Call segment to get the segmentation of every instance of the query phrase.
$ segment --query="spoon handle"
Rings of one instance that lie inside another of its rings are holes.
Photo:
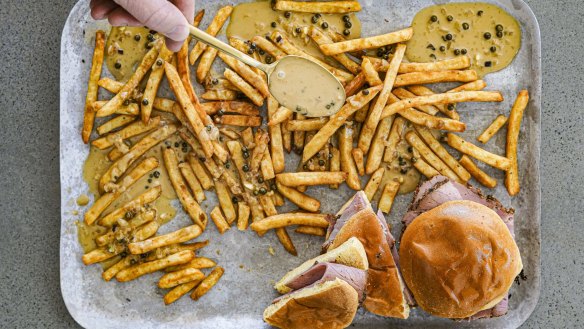
[[[260,62],[238,50],[228,44],[223,42],[218,39],[195,27],[191,25],[189,27],[190,33],[194,38],[231,56],[245,63],[246,64],[259,69],[267,73],[268,66]]]

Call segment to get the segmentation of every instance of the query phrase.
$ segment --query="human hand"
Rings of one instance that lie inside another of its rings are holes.
[[[188,24],[192,22],[194,18],[194,0],[91,0],[90,4],[91,14],[95,20],[107,19],[112,26],[145,26],[166,36],[166,46],[172,51],[178,51],[189,34]]]

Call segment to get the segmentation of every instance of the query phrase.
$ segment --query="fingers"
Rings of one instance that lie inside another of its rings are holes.
[[[189,23],[192,23],[194,19],[195,9],[195,1],[193,0],[172,0],[172,1],[175,5],[182,13],[185,17]]]
[[[178,52],[182,46],[183,44],[183,42],[179,41],[175,41],[171,39],[167,38],[165,40],[165,44],[168,49],[173,52]]]
[[[117,4],[121,6],[138,21],[149,28],[157,31],[170,39],[181,43],[185,40],[189,33],[187,20],[181,11],[171,3],[166,0],[143,0],[139,1],[133,0],[115,0]]]
[[[119,7],[114,1],[110,0],[92,0],[90,3],[91,14],[92,18],[96,20],[100,20],[105,18],[114,10]]]
[[[139,27],[144,25],[141,23],[129,13],[125,9],[118,7],[109,13],[108,22],[113,26],[132,26]]]

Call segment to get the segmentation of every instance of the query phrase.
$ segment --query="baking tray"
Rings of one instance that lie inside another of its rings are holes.
[[[82,166],[89,149],[80,140],[84,101],[96,28],[109,29],[104,22],[95,22],[89,17],[88,0],[81,0],[72,10],[63,29],[61,49],[60,110],[61,222],[60,265],[62,295],[69,312],[80,325],[89,328],[177,328],[185,327],[210,328],[257,328],[268,327],[262,320],[262,311],[276,295],[272,284],[290,269],[319,253],[322,239],[291,233],[299,252],[298,257],[291,256],[282,249],[274,235],[269,234],[262,238],[250,231],[243,232],[233,229],[220,237],[212,223],[202,238],[211,240],[211,244],[202,251],[203,255],[214,259],[227,270],[219,284],[197,303],[186,297],[169,306],[164,306],[162,299],[164,292],[156,287],[158,274],[149,275],[128,283],[106,282],[101,279],[101,268],[97,265],[86,267],[81,262],[82,251],[77,241],[76,221],[80,221],[86,208],[78,206],[75,201],[80,194],[88,194],[88,188],[82,177]],[[530,8],[521,0],[488,1],[504,8],[520,21],[523,31],[522,48],[512,65],[501,72],[488,75],[485,79],[491,89],[501,90],[507,100],[500,104],[462,104],[458,107],[463,121],[468,123],[468,130],[462,136],[473,140],[498,114],[508,114],[518,90],[527,88],[532,96],[521,127],[519,163],[522,190],[519,196],[510,199],[502,185],[487,193],[493,194],[505,204],[516,209],[515,230],[527,278],[512,286],[509,312],[505,317],[469,322],[459,322],[431,317],[415,309],[408,320],[382,318],[359,310],[353,324],[354,328],[404,328],[408,327],[441,328],[517,328],[528,318],[537,303],[540,289],[540,144],[541,54],[539,26]],[[408,26],[417,11],[429,5],[446,3],[450,1],[412,0],[360,0],[364,10],[357,14],[363,23],[364,36],[385,33]],[[354,192],[344,186],[332,193],[326,188],[311,188],[308,193],[322,200],[322,212],[335,212]],[[411,199],[411,195],[399,196],[388,221],[396,238],[401,230],[400,219]],[[208,10],[201,26],[206,26],[220,5],[235,4],[239,1],[197,1],[198,8]],[[179,210],[176,219],[161,228],[162,233],[186,225],[191,222],[184,212]],[[504,153],[504,134],[498,134],[486,148],[500,154]],[[212,192],[203,206],[209,210],[217,203]],[[287,169],[293,170],[298,157],[287,156]],[[502,183],[503,173],[490,169],[485,169]],[[270,246],[275,250],[275,256],[267,252]],[[164,85],[161,92],[168,93],[168,87]]]

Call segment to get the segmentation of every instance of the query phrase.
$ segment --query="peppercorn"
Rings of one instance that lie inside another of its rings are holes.
[[[484,12],[481,10],[480,9],[477,13],[478,16],[482,16]]]
[[[234,203],[238,203],[238,201],[239,201],[237,197],[233,196],[231,200],[233,204]]]
[[[367,89],[366,89],[362,91],[363,95],[369,95],[370,91]]]
[[[314,25],[315,24],[318,22],[318,18],[315,14],[311,19],[311,21]]]
[[[408,146],[407,151],[410,153],[414,152],[413,151],[413,147],[412,146]]]
[[[450,112],[451,111],[455,110],[455,108],[454,104],[448,104],[447,108]]]
[[[249,170],[249,166],[248,164],[244,164],[242,167],[242,169],[244,172],[248,172]]]
[[[445,52],[446,48],[445,46],[442,46],[439,48],[441,52]]]
[[[177,142],[175,142],[174,145],[175,148],[178,148],[180,144]]]
[[[242,156],[243,154],[243,158],[249,158],[249,152],[247,151],[243,151]]]
[[[158,66],[162,66],[163,65],[163,61],[160,59],[159,58],[156,62],[156,63]]]
[[[352,23],[350,22],[345,22],[344,25],[346,28],[351,28],[352,27]]]
[[[389,58],[389,54],[384,54],[382,57],[382,59],[388,60]]]
[[[501,33],[504,29],[502,25],[501,24],[497,24],[499,25],[496,25],[496,31],[501,31]]]
[[[342,19],[344,23],[345,22],[350,22],[350,18],[349,15],[343,15]]]
[[[492,62],[490,61],[486,61],[485,63],[485,67],[491,67],[492,66]]]
[[[279,43],[282,41],[282,36],[278,35],[276,39],[276,42]]]
[[[124,100],[123,105],[125,106],[129,106],[130,102],[129,100]]]
[[[455,49],[454,52],[455,55],[458,56],[460,55],[461,51],[459,49]]]
[[[145,187],[146,191],[149,187],[147,184]]]
[[[116,62],[114,65],[114,66],[116,69],[120,69],[122,65],[121,64],[120,62]]]
[[[247,53],[251,55],[252,54],[254,53],[254,50],[250,48],[249,48],[247,52]]]
[[[491,46],[490,49],[491,52],[495,53],[497,50],[496,46]]]
[[[118,54],[123,55],[124,53],[123,49],[118,49],[117,52]]]
[[[145,106],[147,106],[149,103],[148,99],[144,98],[142,101],[142,104]]]
[[[438,17],[436,15],[432,15],[430,18],[431,22],[436,22],[438,21]]]
[[[321,18],[322,15],[320,13],[316,13],[314,16],[318,18]]]
[[[452,34],[448,33],[450,34],[446,34],[445,37],[445,39],[448,41],[452,40],[453,38]]]
[[[135,215],[132,211],[127,211],[125,214],[125,219],[130,220],[128,219],[132,219]]]
[[[263,195],[265,195],[267,192],[267,190],[263,187],[262,186],[259,190],[259,193]]]
[[[498,31],[496,34],[498,38],[502,38],[503,36],[503,32],[502,31]]]
[[[154,40],[154,36],[152,34],[148,34],[147,36],[147,40],[150,42],[153,42]]]
[[[464,56],[465,55],[468,53],[467,49],[462,49],[461,52]]]
[[[290,18],[291,17],[291,13],[292,12],[288,11],[284,13],[285,18]]]
[[[136,41],[140,41],[141,40],[141,36],[138,34],[137,33],[134,37],[135,42]]]
[[[350,35],[351,31],[349,29],[345,29],[344,31],[343,29],[343,35],[348,36]]]
[[[320,161],[318,162],[320,166],[324,166],[325,165],[325,161],[321,159],[322,160],[318,160]]]
[[[407,174],[408,170],[407,168],[402,168],[400,171],[401,174]]]
[[[230,162],[226,162],[224,165],[226,169],[229,169],[230,167]]]
[[[265,62],[268,64],[271,64],[273,62],[273,58],[269,55],[268,54],[265,58]]]
[[[253,193],[254,196],[257,196],[259,194],[258,190],[254,190]]]
[[[258,183],[262,184],[264,182],[264,178],[262,177],[258,177]]]
[[[211,131],[212,130],[212,126],[211,125],[207,125],[206,128],[207,131]]]
[[[160,176],[160,172],[159,171],[155,171],[153,174],[155,178],[159,178]]]
[[[449,15],[447,17],[447,21],[451,22],[451,20],[452,22],[454,18],[452,17],[454,16]]]
[[[327,22],[323,22],[321,25],[321,26],[323,29],[327,29],[329,26]]]
[[[430,54],[430,56],[429,57],[435,60],[437,59],[436,55],[434,54]]]
[[[470,27],[470,25],[469,24],[465,22],[465,23],[462,24],[462,26],[464,30],[468,30]]]
[[[147,181],[149,182],[147,183],[152,183],[152,179],[149,178]]]

